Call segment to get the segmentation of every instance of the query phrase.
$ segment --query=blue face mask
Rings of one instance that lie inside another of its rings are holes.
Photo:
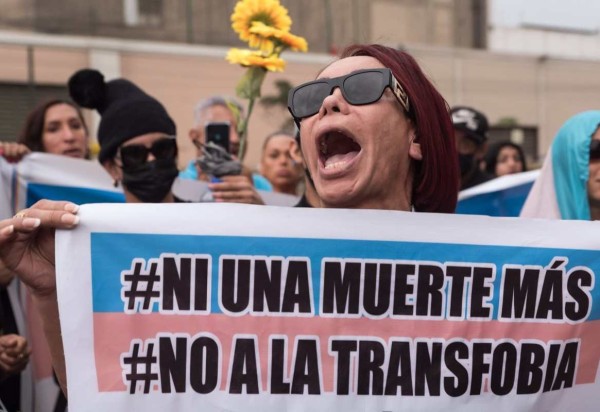
[[[141,201],[145,203],[157,203],[162,202],[169,193],[175,179],[178,175],[178,170],[174,158],[172,159],[156,160],[139,165],[127,167],[123,167],[123,182],[124,187]]]

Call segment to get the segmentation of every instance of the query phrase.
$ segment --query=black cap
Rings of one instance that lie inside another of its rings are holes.
[[[146,93],[133,83],[125,79],[118,79],[105,82],[104,77],[99,71],[90,69],[83,69],[72,75],[68,82],[68,86],[71,97],[77,104],[83,107],[97,110],[101,117],[98,132],[98,140],[100,145],[99,162],[103,162],[114,157],[119,146],[126,141],[141,135],[149,133],[164,133],[168,135],[176,135],[176,128],[175,124],[161,103]]]
[[[487,118],[484,114],[470,107],[462,106],[457,106],[452,108],[450,112],[452,119],[453,125],[455,129],[463,131],[467,137],[479,144],[485,143],[488,137],[487,134],[489,127]]]

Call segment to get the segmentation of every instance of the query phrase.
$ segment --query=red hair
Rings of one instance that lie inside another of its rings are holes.
[[[381,45],[352,45],[342,51],[340,58],[355,56],[371,56],[390,69],[409,97],[410,110],[408,115],[414,123],[416,131],[416,141],[420,144],[423,157],[421,161],[413,161],[414,169],[412,203],[416,211],[424,212],[453,213],[456,207],[459,185],[458,159],[454,139],[454,133],[447,103],[423,72],[414,58],[405,52]]]

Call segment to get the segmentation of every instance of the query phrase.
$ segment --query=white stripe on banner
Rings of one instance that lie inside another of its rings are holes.
[[[14,213],[12,201],[13,199],[13,192],[12,188],[13,182],[13,178],[15,171],[15,165],[9,163],[0,155],[0,219],[5,219],[15,214]]]
[[[17,205],[17,209],[28,207],[40,199],[67,200],[78,204],[95,203],[105,203],[124,202],[124,197],[120,188],[115,188],[109,174],[104,169],[97,161],[74,159],[68,157],[41,153],[32,153],[19,162],[17,168],[17,186],[13,203]]]

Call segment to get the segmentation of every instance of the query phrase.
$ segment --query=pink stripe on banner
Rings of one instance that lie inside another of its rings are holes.
[[[317,336],[320,340],[323,384],[325,392],[332,392],[334,380],[334,358],[328,355],[328,341],[331,336],[346,336],[377,337],[386,341],[391,338],[489,339],[500,340],[507,339],[520,340],[533,339],[545,342],[578,338],[581,340],[576,384],[593,383],[600,360],[600,321],[590,321],[577,325],[537,323],[509,323],[494,321],[485,322],[383,319],[379,320],[366,319],[259,317],[244,316],[232,317],[221,315],[196,316],[191,315],[137,315],[94,313],[95,357],[99,391],[125,391],[120,363],[120,355],[129,351],[132,339],[142,339],[155,338],[158,332],[177,333],[186,333],[192,336],[205,332],[213,334],[220,340],[222,352],[222,380],[221,389],[225,391],[233,335],[238,334],[257,335],[262,376],[262,390],[267,391],[269,336],[274,335],[288,335],[288,355],[292,353],[295,336]],[[288,363],[286,370],[291,371]]]

